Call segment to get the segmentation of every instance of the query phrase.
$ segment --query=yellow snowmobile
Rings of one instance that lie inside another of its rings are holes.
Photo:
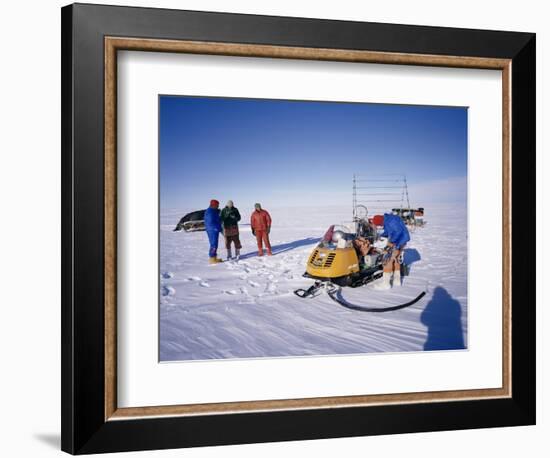
[[[337,285],[354,287],[361,286],[380,277],[382,273],[382,262],[384,255],[383,251],[374,246],[377,237],[375,228],[366,225],[366,230],[361,231],[361,235],[351,232],[343,226],[332,225],[308,258],[305,276],[316,280],[329,281]]]
[[[383,252],[372,245],[376,236],[375,230],[368,236],[359,236],[340,226],[331,226],[308,258],[305,276],[316,280],[329,281],[337,285],[355,287],[363,285],[374,280],[382,275],[382,264]],[[372,246],[369,250],[362,255],[360,243]]]
[[[359,287],[367,284],[383,276],[383,263],[391,254],[391,247],[385,247],[385,241],[379,241],[376,227],[365,220],[358,220],[356,224],[356,233],[342,226],[331,225],[317,246],[313,250],[308,259],[304,276],[316,280],[314,284],[307,289],[297,289],[293,293],[301,298],[314,297],[319,290],[325,289],[332,300],[349,309],[368,312],[384,312],[396,310],[410,306],[419,301],[425,295],[424,291],[414,299],[403,304],[383,308],[373,307],[367,307],[351,304],[342,297],[341,287]]]

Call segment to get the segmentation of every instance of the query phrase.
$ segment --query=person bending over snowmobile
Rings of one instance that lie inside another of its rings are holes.
[[[386,213],[384,216],[384,231],[381,237],[387,237],[388,243],[385,249],[383,264],[383,277],[373,285],[374,288],[384,290],[392,288],[392,276],[393,278],[393,285],[401,285],[400,261],[405,245],[410,239],[410,234],[405,224],[400,216]]]
[[[256,237],[258,248],[258,256],[263,256],[263,249],[262,242],[264,243],[267,251],[267,255],[271,257],[272,253],[269,238],[271,223],[271,218],[268,212],[262,209],[260,203],[255,203],[255,209],[251,216],[251,226],[253,235]]]
[[[210,247],[209,250],[209,264],[215,264],[223,261],[217,257],[217,252],[219,235],[222,230],[220,216],[219,203],[216,199],[211,199],[209,208],[206,209],[204,219],[206,232],[208,237]]]
[[[229,200],[221,212],[221,219],[227,252],[227,260],[232,259],[231,246],[232,242],[235,246],[235,256],[238,260],[240,255],[241,243],[239,237],[239,232],[238,223],[241,219],[241,216],[238,210],[234,205],[232,200]]]

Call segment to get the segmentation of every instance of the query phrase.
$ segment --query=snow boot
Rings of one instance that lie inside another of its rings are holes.
[[[235,260],[239,261],[238,260],[240,259],[240,250],[238,249],[236,249],[235,256]]]
[[[216,257],[210,257],[209,260],[209,264],[212,265],[216,264],[224,262],[223,261],[223,260]]]
[[[228,249],[227,252],[227,261],[230,261],[232,258],[232,254],[231,249]]]
[[[391,281],[392,273],[390,272],[384,272],[382,278],[377,281],[373,283],[373,289],[378,290],[387,290],[391,289]]]

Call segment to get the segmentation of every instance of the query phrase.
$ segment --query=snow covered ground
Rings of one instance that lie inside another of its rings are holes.
[[[403,303],[415,297],[422,291],[428,292],[421,301],[411,307],[387,313],[368,313],[349,310],[332,301],[325,293],[311,299],[300,299],[292,293],[297,288],[310,286],[313,281],[302,277],[308,255],[329,225],[342,223],[351,218],[348,208],[267,208],[273,219],[271,238],[274,257],[257,257],[256,244],[248,224],[250,213],[244,208],[239,208],[243,217],[240,229],[243,247],[241,261],[208,266],[208,240],[205,232],[172,232],[180,217],[189,210],[165,211],[161,214],[160,245],[160,360],[165,361],[271,357],[462,349],[467,346],[467,240],[465,207],[439,205],[426,209],[427,225],[412,232],[405,256],[406,261],[411,264],[411,271],[403,286],[389,291],[374,291],[370,285],[356,289],[344,288],[343,295],[347,301],[356,304],[381,307]],[[225,247],[221,236],[219,255],[225,259]]]

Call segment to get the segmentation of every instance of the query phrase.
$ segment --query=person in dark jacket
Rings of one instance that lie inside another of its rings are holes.
[[[387,213],[384,216],[384,232],[380,235],[387,238],[387,245],[383,265],[383,278],[373,285],[376,289],[381,289],[383,290],[392,288],[392,276],[393,278],[393,286],[400,286],[402,281],[400,272],[401,262],[401,258],[406,244],[410,239],[410,234],[405,224],[400,216]]]
[[[217,257],[217,252],[219,235],[222,231],[219,207],[219,200],[211,199],[209,208],[206,209],[204,218],[206,231],[208,238],[210,247],[209,250],[209,264],[215,264],[223,261]]]
[[[235,244],[235,257],[238,261],[240,255],[241,243],[239,237],[239,233],[238,222],[242,219],[238,209],[234,205],[233,201],[229,200],[221,212],[221,220],[225,239],[225,243],[227,251],[227,260],[232,259],[231,244]]]
[[[262,208],[260,203],[255,203],[255,209],[252,213],[251,218],[251,227],[253,235],[256,237],[258,249],[258,256],[263,256],[263,248],[262,241],[265,245],[267,250],[267,255],[271,256],[272,254],[269,236],[272,221],[268,212]]]

